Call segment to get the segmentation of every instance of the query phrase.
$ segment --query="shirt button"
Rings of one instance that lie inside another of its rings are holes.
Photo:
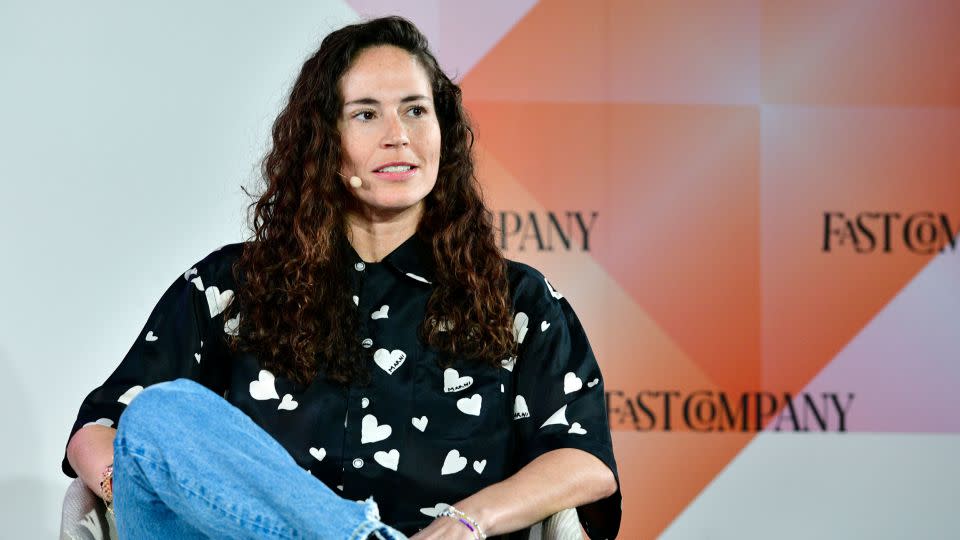
[[[352,461],[354,467],[359,469],[360,468],[364,465],[364,461],[360,458],[357,458]]]
[[[361,261],[362,262],[359,262],[355,263],[354,268],[358,271],[363,271],[365,268],[365,263]]]
[[[364,348],[368,348],[372,347],[374,341],[370,338],[365,338],[361,343],[362,347]]]

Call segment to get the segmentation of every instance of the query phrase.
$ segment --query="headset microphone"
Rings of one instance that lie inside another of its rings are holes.
[[[348,182],[352,188],[357,189],[362,186],[362,179],[356,175],[349,177]],[[346,179],[348,178],[341,173],[337,172],[338,175]]]

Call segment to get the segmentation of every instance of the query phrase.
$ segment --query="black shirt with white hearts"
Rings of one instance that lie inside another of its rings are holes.
[[[355,270],[352,297],[361,313],[361,344],[374,350],[370,386],[342,388],[319,376],[306,388],[261,369],[256,357],[248,353],[231,354],[224,344],[224,332],[236,332],[236,320],[225,321],[222,313],[236,288],[231,269],[244,244],[230,244],[209,254],[173,282],[157,303],[141,333],[114,373],[84,399],[70,435],[92,421],[116,427],[127,404],[141,387],[182,377],[191,378],[218,392],[279,441],[302,466],[348,500],[375,498],[383,521],[410,536],[427,525],[443,504],[452,504],[511,475],[543,453],[560,448],[577,448],[596,456],[617,475],[605,405],[603,378],[585,334],[567,300],[535,268],[508,260],[508,273],[514,312],[514,335],[519,343],[518,356],[493,369],[457,358],[448,370],[437,366],[436,352],[420,343],[417,331],[432,289],[433,265],[429,248],[415,234],[379,263],[364,263],[353,251],[347,264]],[[620,489],[611,497],[577,508],[580,521],[591,538],[615,538],[621,521]],[[62,468],[69,477],[77,477],[64,456]]]

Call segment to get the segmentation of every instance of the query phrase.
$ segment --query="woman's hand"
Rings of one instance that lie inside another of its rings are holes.
[[[425,528],[410,538],[412,540],[474,540],[474,534],[462,523],[458,520],[445,516],[438,517]]]

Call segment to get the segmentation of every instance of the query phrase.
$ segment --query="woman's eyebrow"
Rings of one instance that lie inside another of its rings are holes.
[[[355,99],[345,103],[344,106],[357,105],[380,105],[379,101],[373,98],[367,97]],[[421,95],[412,95],[404,97],[399,101],[402,103],[424,100],[429,100],[428,96]]]

